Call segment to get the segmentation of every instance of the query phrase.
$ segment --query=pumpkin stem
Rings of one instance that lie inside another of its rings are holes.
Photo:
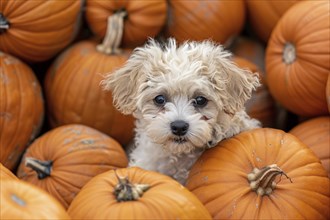
[[[102,44],[97,45],[96,49],[100,52],[108,54],[116,54],[120,53],[120,49],[119,48],[122,38],[124,27],[124,19],[127,14],[126,10],[121,10],[108,17],[107,28],[106,34],[103,40]]]
[[[8,20],[4,17],[2,13],[0,13],[0,34],[4,32],[8,29],[9,29],[9,24]]]
[[[43,179],[49,176],[50,176],[52,167],[52,161],[41,161],[31,157],[27,157],[26,159],[25,157],[25,166],[32,168],[33,170],[37,172],[38,179]]]
[[[116,176],[118,180],[118,184],[115,186],[114,190],[114,194],[118,202],[127,201],[134,201],[142,197],[143,193],[149,189],[150,187],[149,185],[145,184],[131,184],[128,179],[128,177],[119,177],[115,171]]]
[[[296,51],[295,47],[291,42],[290,44],[289,42],[285,44],[283,52],[283,60],[286,64],[290,64],[294,62],[296,58]]]
[[[288,177],[286,173],[279,168],[276,164],[272,164],[272,165],[267,166],[260,169],[256,168],[254,168],[252,172],[248,174],[247,178],[248,178],[250,185],[251,189],[257,192],[257,194],[262,196],[265,195],[270,195],[275,188],[276,186],[275,178],[279,175],[281,176],[283,175],[287,178],[292,182],[291,178]]]

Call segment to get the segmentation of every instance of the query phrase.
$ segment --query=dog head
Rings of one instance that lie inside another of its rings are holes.
[[[150,139],[154,142],[162,145],[164,149],[174,153],[186,153],[198,148],[202,148],[214,144],[214,140],[219,140],[219,136],[225,132],[227,122],[236,112],[244,110],[245,101],[250,98],[252,92],[259,84],[258,75],[236,66],[230,59],[231,54],[225,51],[222,46],[210,41],[196,42],[186,42],[178,46],[174,39],[169,39],[167,43],[162,45],[151,39],[144,47],[136,48],[124,66],[116,71],[105,76],[102,85],[105,90],[111,90],[114,98],[114,104],[122,113],[134,115]]]

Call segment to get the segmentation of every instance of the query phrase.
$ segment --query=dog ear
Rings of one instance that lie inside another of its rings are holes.
[[[243,69],[237,66],[231,59],[231,53],[225,50],[220,46],[214,46],[213,44],[213,48],[209,54],[209,59],[213,63],[211,72],[211,80],[213,83],[215,88],[218,92],[225,112],[229,114],[234,114],[238,111],[244,109],[245,102],[251,97],[253,91],[260,85],[258,73],[253,73],[247,69]]]
[[[140,86],[142,82],[146,80],[146,75],[144,74],[143,67],[144,57],[141,51],[135,50],[123,67],[111,73],[107,74],[101,82],[101,85],[105,91],[111,91],[112,93],[114,106],[120,111],[124,114],[131,114],[135,111],[136,107],[136,98],[138,95],[139,86]]]

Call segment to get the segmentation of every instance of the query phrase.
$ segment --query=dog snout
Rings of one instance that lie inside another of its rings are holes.
[[[170,124],[172,133],[175,135],[182,136],[186,134],[188,130],[189,126],[190,125],[186,122],[181,120],[176,120],[178,121],[175,121]]]

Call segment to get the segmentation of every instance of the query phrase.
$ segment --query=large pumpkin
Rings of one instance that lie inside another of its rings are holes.
[[[91,181],[86,184],[73,201],[69,207],[68,212],[72,219],[114,219],[118,220],[137,219],[211,219],[210,214],[195,196],[180,184],[169,177],[156,172],[143,170],[137,167],[131,167],[129,168],[119,169],[106,172],[95,177]]]
[[[294,113],[303,116],[314,116],[328,114],[325,92],[326,84],[330,69],[330,40],[329,36],[330,28],[329,21],[330,5],[330,1],[303,1],[292,6],[282,17],[277,24],[268,43],[266,54],[266,63],[267,81],[269,89],[274,98],[285,108]]]
[[[43,190],[31,184],[18,180],[7,180],[1,180],[0,185],[1,190],[0,191],[0,219],[7,220],[11,219],[40,220],[40,219],[47,220],[52,220],[56,219],[61,220],[69,220],[70,218],[66,211],[60,203],[54,198]]]
[[[253,33],[257,35],[260,39],[267,43],[272,31],[276,25],[279,20],[288,9],[295,4],[302,0],[279,1],[271,1],[263,0],[259,1],[253,0],[246,0],[247,9],[248,15],[248,20],[253,30]]]
[[[269,128],[260,128],[241,133],[229,139],[220,142],[217,146],[206,151],[193,166],[187,181],[187,188],[196,195],[209,211],[214,219],[330,219],[330,181],[325,170],[319,160],[311,150],[294,136],[281,130]]]
[[[1,0],[0,5],[0,50],[14,55],[28,61],[41,61],[49,59],[55,55],[65,47],[73,40],[80,25],[81,13],[83,0],[68,0],[64,1],[54,0],[13,1],[9,0]]]
[[[0,97],[0,149],[0,162],[10,170],[14,170],[17,165],[22,154],[29,142],[33,140],[38,134],[44,118],[44,105],[42,91],[38,80],[30,67],[18,59],[10,55],[0,52],[0,84],[1,88]]]
[[[259,74],[261,85],[257,90],[253,92],[251,98],[245,103],[245,107],[247,112],[250,117],[258,119],[262,124],[263,127],[275,127],[276,111],[276,107],[275,102],[269,92],[266,84],[264,79],[265,77],[263,71],[257,66],[253,63],[244,58],[238,56],[233,56],[233,60],[240,68],[247,69],[252,72],[256,72]]]
[[[117,13],[123,13],[124,24],[123,27],[122,45],[126,47],[135,47],[142,44],[150,37],[155,37],[161,30],[165,24],[167,12],[166,0],[148,1],[131,1],[127,0],[105,1],[86,0],[86,20],[91,30],[99,37],[103,39],[106,35],[109,17]]]
[[[169,13],[165,31],[165,35],[168,37],[173,37],[177,39],[177,41],[182,42],[188,40],[196,40],[198,41],[206,39],[210,39],[224,44],[229,42],[231,38],[239,34],[243,27],[245,19],[245,6],[243,0],[228,1],[226,0],[213,0],[209,1],[191,0],[187,1],[183,0],[169,0]]]
[[[125,152],[122,148],[115,140],[96,130],[83,125],[65,125],[49,131],[34,141],[29,147],[23,157],[17,172],[17,176],[23,180],[31,183],[47,191],[60,201],[64,207],[68,207],[72,200],[82,187],[87,182],[94,176],[111,169],[126,167],[128,162]]]
[[[103,91],[99,83],[103,79],[103,75],[123,65],[130,55],[130,51],[124,51],[118,54],[106,54],[97,50],[97,43],[93,41],[83,41],[73,45],[59,56],[47,73],[45,81],[45,94],[47,102],[48,112],[48,118],[51,126],[54,127],[66,124],[77,123],[86,125],[97,129],[118,140],[121,144],[125,145],[131,140],[133,135],[134,121],[133,117],[121,114],[112,104],[112,96],[110,92]]]
[[[304,143],[311,148],[314,153],[320,158],[322,164],[328,172],[328,176],[330,177],[330,116],[324,116],[322,117],[313,118],[300,123],[292,128],[289,132],[297,137]]]

